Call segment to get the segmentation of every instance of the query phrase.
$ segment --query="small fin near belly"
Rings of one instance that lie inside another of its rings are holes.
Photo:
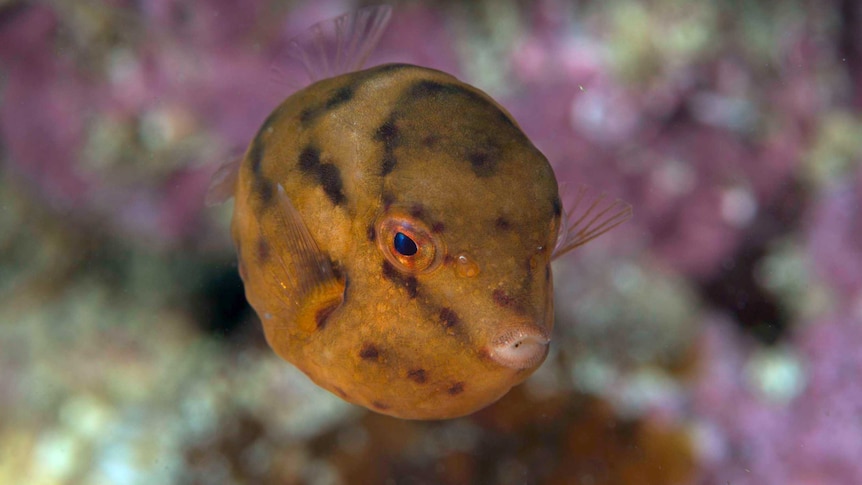
[[[339,306],[343,300],[345,282],[334,272],[332,263],[327,255],[321,251],[283,188],[279,183],[274,207],[259,214],[260,240],[269,245],[269,257],[263,262],[262,275],[269,280],[269,286],[278,290],[273,294],[278,300],[278,308],[274,308],[276,318],[265,318],[263,322],[269,340],[274,333],[270,332],[286,325],[293,327],[290,333],[295,335],[295,329],[308,336],[325,325],[325,321]],[[270,344],[281,354],[279,347],[282,343],[270,340]]]

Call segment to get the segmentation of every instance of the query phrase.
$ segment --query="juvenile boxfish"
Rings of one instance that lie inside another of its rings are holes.
[[[551,260],[629,218],[631,207],[619,201],[601,209],[598,199],[589,202],[585,216],[568,227],[552,166],[522,131],[509,113],[485,93],[441,71],[407,64],[387,64],[323,78],[289,96],[266,119],[240,162],[224,166],[215,177],[210,199],[236,198],[231,229],[247,298],[261,320],[268,343],[278,355],[297,366],[317,384],[348,401],[398,418],[441,419],[466,415],[494,402],[536,370],[547,354],[554,320]],[[388,7],[370,7],[315,26],[306,38],[291,45],[312,74],[320,64],[312,59],[328,30],[340,38],[334,57],[345,56],[345,45],[359,45],[360,56],[375,42],[389,15]]]

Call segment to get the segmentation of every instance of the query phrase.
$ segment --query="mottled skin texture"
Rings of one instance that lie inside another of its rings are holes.
[[[268,117],[250,146],[240,167],[232,229],[247,297],[262,320],[268,342],[280,356],[296,365],[318,384],[346,400],[386,414],[405,418],[438,419],[466,415],[495,401],[533,372],[545,355],[523,370],[507,367],[489,357],[489,347],[512,332],[524,329],[549,335],[553,322],[550,258],[560,225],[560,203],[552,168],[505,111],[485,94],[442,72],[408,65],[386,65],[321,81],[289,97]],[[427,230],[437,261],[429,270],[413,270],[392,263],[384,254],[391,241],[380,241],[381,223],[396,215]],[[295,248],[292,224],[305,225],[321,261],[332,261],[332,274],[306,270],[308,251]],[[292,217],[279,202],[279,183],[295,211]],[[467,256],[479,273],[462,271],[459,255]]]

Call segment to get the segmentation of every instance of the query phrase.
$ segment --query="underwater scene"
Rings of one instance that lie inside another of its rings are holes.
[[[854,1],[464,0],[370,2],[342,0],[0,0],[0,484],[305,484],[862,485],[862,3]]]

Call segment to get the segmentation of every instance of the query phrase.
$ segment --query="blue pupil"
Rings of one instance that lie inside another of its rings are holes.
[[[395,235],[394,242],[394,246],[397,252],[405,256],[411,256],[416,254],[418,250],[415,242],[410,238],[404,234],[399,232]]]

